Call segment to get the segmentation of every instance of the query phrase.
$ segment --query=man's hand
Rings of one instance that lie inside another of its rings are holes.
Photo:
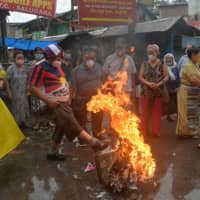
[[[59,102],[57,101],[51,100],[47,100],[46,102],[48,106],[48,107],[53,108],[57,108],[59,104]]]
[[[32,86],[29,88],[31,93],[39,99],[40,99],[45,102],[48,106],[48,107],[52,108],[56,108],[59,104],[59,102],[54,100],[50,99],[44,94],[43,93],[40,88],[34,87],[36,86]]]

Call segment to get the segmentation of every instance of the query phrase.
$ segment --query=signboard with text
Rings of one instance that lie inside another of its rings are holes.
[[[54,17],[56,8],[56,0],[0,0],[0,9],[3,9],[13,11],[22,12],[37,15],[41,16],[50,17],[48,18]]]
[[[116,25],[131,24],[135,24],[136,22],[136,0],[79,0],[78,3],[79,16],[79,20],[80,24],[85,25],[97,26]]]

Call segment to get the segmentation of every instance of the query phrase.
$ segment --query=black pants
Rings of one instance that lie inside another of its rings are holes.
[[[87,119],[87,110],[86,105],[88,104],[84,102],[84,104],[80,102],[81,103],[76,103],[78,102],[72,104],[72,105],[75,116],[77,120],[84,129],[86,129]],[[100,132],[102,128],[103,112],[98,112],[100,113],[92,113],[91,116],[91,122],[92,132],[95,137],[99,131]]]

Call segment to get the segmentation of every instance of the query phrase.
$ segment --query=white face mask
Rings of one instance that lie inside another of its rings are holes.
[[[61,67],[62,63],[61,61],[57,60],[56,60],[52,62],[52,66],[57,68]]]
[[[166,65],[171,67],[175,65],[174,64],[173,61],[169,61],[171,62],[166,62]]]
[[[41,53],[37,53],[39,54],[35,54],[35,58],[36,60],[40,60],[44,58],[44,55]]]
[[[148,55],[148,60],[150,61],[154,61],[158,58],[154,55]]]
[[[90,69],[94,67],[95,63],[95,61],[91,59],[86,61],[86,66]]]
[[[66,60],[71,60],[72,59],[72,55],[70,53],[66,53],[65,52],[64,57]]]

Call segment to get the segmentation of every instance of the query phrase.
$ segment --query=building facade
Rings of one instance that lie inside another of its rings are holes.
[[[181,16],[188,16],[188,4],[186,3],[174,3],[176,4],[171,4],[161,5],[157,7],[158,9],[160,18],[174,17]]]

